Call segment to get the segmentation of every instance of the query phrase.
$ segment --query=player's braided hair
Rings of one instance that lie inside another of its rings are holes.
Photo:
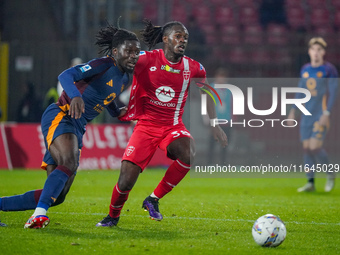
[[[99,46],[101,48],[99,52],[100,54],[103,53],[107,55],[111,55],[111,51],[113,48],[117,48],[119,45],[123,44],[125,40],[130,40],[139,41],[135,33],[132,32],[125,29],[115,27],[109,23],[108,22],[107,27],[100,29],[96,36],[96,42],[95,44]]]
[[[149,50],[157,44],[161,42],[162,42],[162,38],[164,35],[168,35],[173,26],[177,25],[181,25],[184,26],[181,22],[177,21],[172,21],[167,23],[163,26],[154,26],[151,22],[150,20],[144,20],[145,26],[143,30],[141,30],[142,41],[149,47]]]

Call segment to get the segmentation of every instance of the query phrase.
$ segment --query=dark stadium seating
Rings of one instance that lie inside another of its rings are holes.
[[[335,9],[340,8],[340,1],[338,0],[331,0],[331,6],[337,8]]]
[[[283,46],[284,47],[288,46],[289,36],[289,32],[286,26],[277,24],[270,24],[267,28],[266,38],[266,42],[271,45]]]
[[[323,36],[328,43],[331,52],[335,45],[340,45],[340,39],[335,36],[340,29],[340,0],[286,0],[284,5],[286,17],[286,23],[270,23],[262,27],[260,21],[260,12],[261,0],[184,0],[180,1],[174,0],[171,12],[172,18],[184,22],[188,22],[188,11],[196,20],[197,26],[200,28],[206,37],[206,41],[208,48],[212,49],[210,58],[222,62],[229,62],[233,64],[249,66],[250,62],[255,64],[266,65],[270,62],[270,57],[275,58],[273,64],[273,69],[268,72],[275,73],[275,65],[280,66],[286,66],[293,65],[294,57],[292,47],[301,46],[305,45],[309,38],[313,36]],[[335,53],[328,57],[333,60],[337,60],[339,56]],[[148,15],[153,17],[153,11],[149,10]],[[305,37],[300,36],[305,32]],[[268,47],[261,47],[264,45]]]
[[[245,44],[258,45],[262,45],[264,41],[263,38],[263,31],[262,26],[254,24],[256,25],[249,25],[244,27],[244,42]]]
[[[229,54],[228,59],[229,59],[231,63],[237,64],[241,64],[246,62],[249,61],[249,58],[246,53],[243,47],[236,47],[232,49],[232,50]]]
[[[318,26],[326,26],[330,25],[330,12],[326,9],[319,8],[317,9],[312,9],[310,13],[310,21],[311,25],[315,27]]]
[[[218,24],[222,25],[227,24],[233,23],[231,24],[233,24],[238,21],[236,21],[234,9],[228,6],[223,6],[219,7],[216,7],[215,14],[214,16],[217,23]]]
[[[258,48],[254,48],[254,49],[251,53],[250,60],[252,64],[270,64],[271,62],[271,56],[269,51],[265,48],[260,47]]]
[[[239,11],[239,20],[240,24],[244,25],[255,24],[259,23],[259,15],[258,11],[254,8],[250,7],[241,7]]]
[[[301,8],[303,3],[303,1],[291,0],[286,0],[285,3],[285,4],[287,8],[296,7]]]
[[[336,8],[336,10],[334,16],[334,22],[333,20],[334,24],[335,28],[337,28],[339,31],[340,29],[340,5],[337,10]]]
[[[289,7],[291,8],[286,8],[286,12],[288,24],[292,29],[301,29],[306,28],[306,13],[304,9],[300,7]]]
[[[198,24],[210,23],[212,18],[211,14],[211,10],[205,6],[199,5],[195,5],[192,10],[192,14],[196,19]]]
[[[239,45],[241,42],[241,35],[239,26],[235,25],[225,25],[220,28],[221,34],[220,32],[221,38],[221,42],[225,45]]]
[[[305,2],[308,7],[312,9],[316,9],[323,8],[323,5],[324,7],[326,3],[327,5],[327,1],[323,0],[306,0],[306,2]]]

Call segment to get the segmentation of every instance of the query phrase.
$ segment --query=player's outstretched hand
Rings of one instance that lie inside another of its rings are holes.
[[[319,124],[322,126],[327,126],[325,127],[329,126],[330,118],[329,120],[329,115],[327,115],[323,114],[323,116],[322,114],[319,120]]]
[[[86,112],[85,111],[85,105],[83,99],[80,97],[74,97],[71,101],[70,105],[69,114],[71,117],[72,118],[78,119],[81,118],[82,113]]]
[[[120,108],[120,113],[118,117],[119,118],[125,115],[128,109],[126,106]]]
[[[226,147],[228,143],[227,135],[225,133],[221,128],[219,125],[214,126],[216,127],[211,127],[212,129],[213,135],[215,140],[220,142],[222,146],[222,147]]]

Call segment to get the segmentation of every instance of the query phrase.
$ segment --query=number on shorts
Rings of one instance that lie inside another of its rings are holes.
[[[175,131],[171,133],[171,134],[175,135],[172,137],[175,138],[179,136],[180,136],[180,134],[187,136],[190,136],[190,133],[188,131],[182,130],[180,131]]]

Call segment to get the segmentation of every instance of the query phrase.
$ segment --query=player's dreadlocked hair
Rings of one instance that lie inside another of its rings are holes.
[[[95,44],[99,46],[101,48],[99,52],[100,54],[103,53],[107,55],[111,55],[111,51],[114,47],[115,48],[124,43],[125,40],[130,40],[139,41],[135,33],[132,32],[125,29],[117,28],[112,25],[111,26],[108,22],[107,27],[100,29],[96,36],[96,42]]]
[[[157,44],[161,42],[162,42],[162,38],[164,35],[168,35],[173,26],[177,25],[181,25],[184,26],[181,22],[177,21],[172,21],[167,23],[163,26],[154,26],[151,22],[150,20],[144,20],[145,26],[143,30],[141,30],[142,41],[149,47],[149,50]]]

